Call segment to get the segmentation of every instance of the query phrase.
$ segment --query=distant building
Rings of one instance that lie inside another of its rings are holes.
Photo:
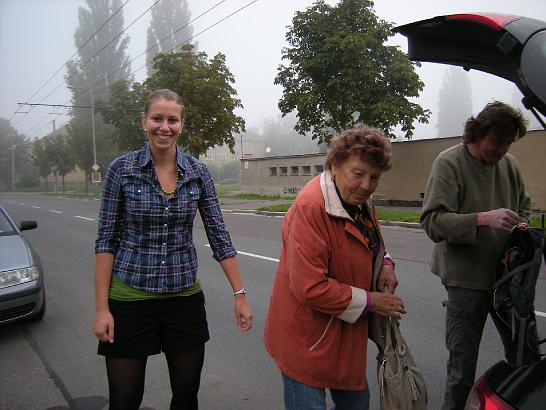
[[[382,175],[376,196],[386,201],[397,201],[415,204],[421,204],[432,164],[437,155],[443,150],[462,141],[462,136],[453,137],[402,141],[393,143],[393,167]],[[241,189],[243,193],[249,193],[286,196],[294,196],[313,177],[322,172],[326,153],[269,157],[241,158]],[[546,210],[546,173],[543,166],[546,155],[546,131],[534,130],[528,132],[524,138],[512,144],[510,151],[518,160],[524,175],[527,189],[531,197],[532,208],[538,210]]]

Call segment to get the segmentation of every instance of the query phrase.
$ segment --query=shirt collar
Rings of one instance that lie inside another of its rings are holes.
[[[325,170],[320,177],[320,183],[325,203],[325,209],[327,213],[336,216],[352,219],[344,206],[342,201],[332,180],[332,176],[329,170]],[[371,195],[370,197],[364,206],[369,215],[371,215],[370,210],[370,203],[372,199]]]
[[[150,151],[149,143],[145,143],[145,146],[141,150],[139,158],[139,165],[142,169],[152,162],[151,149]],[[188,164],[187,159],[185,155],[181,149],[176,145],[176,160],[177,168],[183,170],[188,168]]]

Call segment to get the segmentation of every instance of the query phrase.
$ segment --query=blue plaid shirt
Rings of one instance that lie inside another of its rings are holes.
[[[198,262],[192,234],[194,217],[199,210],[214,257],[217,261],[237,255],[222,217],[213,181],[205,165],[194,158],[185,154],[177,147],[176,159],[179,177],[175,194],[169,199],[162,194],[160,184],[156,176],[148,144],[143,148],[115,159],[109,166],[106,173],[99,216],[98,236],[95,246],[95,253],[107,252],[115,255],[113,274],[125,283],[139,290],[159,293],[178,292],[191,286],[196,280]]]

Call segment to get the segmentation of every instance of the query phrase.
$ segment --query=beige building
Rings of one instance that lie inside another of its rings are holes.
[[[434,159],[443,150],[462,141],[462,137],[442,138],[393,142],[393,167],[387,172],[383,174],[376,195],[384,200],[399,201],[410,203],[419,203],[423,198],[429,173]],[[241,158],[241,189],[243,193],[250,193],[285,196],[293,196],[315,175],[322,172],[326,154],[309,154],[303,155],[261,158]],[[531,197],[532,208],[538,210],[546,210],[546,174],[544,165],[546,158],[546,132],[540,130],[528,131],[524,138],[512,145],[510,153],[516,156],[524,174],[527,189]]]
[[[217,145],[208,149],[205,154],[198,158],[206,164],[211,163],[217,165],[221,165],[227,162],[238,161],[243,158],[252,158],[265,156],[266,151],[266,147],[264,142],[257,136],[249,133],[234,136],[235,143],[234,152],[231,152],[229,148],[225,145],[218,146]]]

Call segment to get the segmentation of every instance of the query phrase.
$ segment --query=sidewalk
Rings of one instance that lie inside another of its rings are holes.
[[[226,198],[219,198],[219,200],[222,211],[227,212],[252,213],[271,216],[283,216],[285,212],[259,211],[257,209],[264,207],[280,204],[288,204],[292,201],[288,199],[268,200],[249,200]],[[397,226],[420,229],[420,224],[412,222],[388,221],[381,220],[381,224],[385,226]],[[382,208],[403,211],[411,211],[420,212],[420,208],[414,207],[398,207],[382,206],[377,208]]]

